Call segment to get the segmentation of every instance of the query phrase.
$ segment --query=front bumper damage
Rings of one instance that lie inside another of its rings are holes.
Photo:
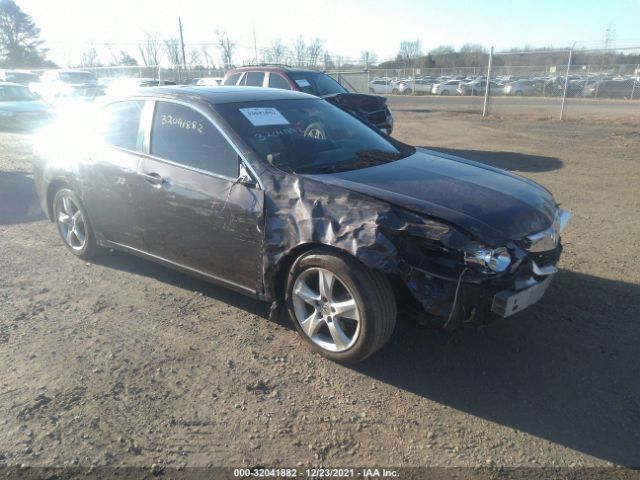
[[[430,316],[440,318],[446,328],[455,328],[465,323],[488,323],[495,319],[509,317],[538,302],[544,295],[558,270],[557,266],[562,250],[560,234],[564,229],[571,215],[559,209],[557,218],[553,226],[546,230],[529,236],[519,243],[523,248],[513,247],[517,250],[513,269],[502,274],[483,274],[465,267],[455,275],[448,275],[413,266],[407,268],[404,278],[408,288]]]
[[[263,177],[265,191],[270,193],[265,199],[265,230],[263,263],[265,298],[272,301],[272,312],[276,312],[284,294],[283,288],[288,266],[299,255],[300,247],[325,245],[349,253],[369,268],[385,275],[394,283],[400,306],[414,312],[416,306],[441,323],[451,327],[467,322],[485,322],[508,313],[509,297],[544,280],[553,273],[561,251],[558,234],[556,235],[557,247],[554,252],[534,251],[533,245],[543,246],[535,237],[520,245],[507,239],[526,228],[525,224],[538,225],[545,214],[541,212],[527,221],[520,219],[511,230],[494,230],[468,216],[455,214],[449,209],[430,206],[435,212],[433,217],[421,211],[420,204],[408,202],[407,197],[402,197],[406,204],[399,208],[392,199],[383,199],[342,186],[339,181],[322,175],[296,177],[274,170],[272,175]],[[482,238],[487,245],[511,247],[514,261],[509,270],[498,274],[489,274],[465,263],[464,253],[474,246],[473,238]],[[536,297],[530,294],[528,303],[522,297],[510,301],[532,304]],[[506,298],[507,306],[500,310],[499,300]],[[466,221],[465,229],[454,225]],[[492,312],[493,302],[497,295],[495,307]],[[437,213],[450,215],[447,219]]]

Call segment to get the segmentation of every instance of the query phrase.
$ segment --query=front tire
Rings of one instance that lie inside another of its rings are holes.
[[[59,233],[67,249],[76,256],[82,259],[89,259],[104,253],[104,249],[96,243],[93,231],[85,209],[77,196],[72,190],[66,188],[58,191],[54,197],[52,204],[52,209],[56,225]]]
[[[364,360],[386,344],[394,330],[396,319],[396,308],[395,297],[387,279],[382,274],[370,270],[354,258],[327,248],[320,248],[306,253],[296,261],[289,272],[286,295],[287,308],[295,328],[311,348],[327,358],[340,363],[356,363]]]

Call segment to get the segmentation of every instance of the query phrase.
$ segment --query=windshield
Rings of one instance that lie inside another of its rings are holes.
[[[317,96],[329,95],[339,93],[347,93],[347,90],[331,77],[322,73],[304,72],[292,72],[290,75],[299,87],[301,91]]]
[[[67,83],[88,83],[97,82],[96,78],[93,74],[86,72],[62,72],[58,75],[61,81]]]
[[[237,133],[259,156],[272,165],[286,171],[304,174],[342,172],[387,163],[415,153],[415,148],[387,138],[351,115],[323,100],[309,99],[285,100],[219,104],[214,107]]]
[[[33,101],[38,100],[38,96],[36,95],[27,88],[13,85],[0,85],[0,101]]]

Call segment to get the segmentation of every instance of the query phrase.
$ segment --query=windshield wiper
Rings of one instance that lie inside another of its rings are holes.
[[[349,163],[311,166],[306,168],[298,169],[298,173],[322,174],[323,173],[335,173],[372,167],[384,164],[403,158],[406,156],[399,152],[390,152],[382,150],[360,150],[355,153],[359,160]]]
[[[392,152],[381,150],[371,149],[366,150],[360,150],[355,153],[359,159],[373,163],[377,163],[377,164],[390,162],[401,158],[404,156],[399,152]]]

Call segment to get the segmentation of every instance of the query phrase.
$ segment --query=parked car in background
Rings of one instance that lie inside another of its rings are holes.
[[[154,78],[138,78],[122,77],[112,79],[106,86],[106,90],[105,94],[112,97],[114,96],[127,95],[141,88],[169,85],[176,85],[176,82],[168,80],[161,80]]]
[[[204,86],[217,86],[221,85],[224,77],[203,77],[198,79],[195,85]]]
[[[553,280],[562,249],[560,235],[571,215],[561,210],[548,190],[529,179],[462,158],[398,142],[362,120],[321,99],[300,92],[260,88],[161,87],[113,101],[103,108],[96,123],[83,121],[87,129],[78,143],[79,129],[45,135],[33,162],[34,179],[41,206],[70,253],[84,260],[113,249],[128,252],[271,303],[273,312],[285,311],[303,340],[315,351],[336,362],[353,363],[364,360],[384,346],[395,330],[397,305],[396,293],[447,327],[511,316],[540,300]],[[242,328],[256,328],[248,321]]]
[[[399,86],[399,93],[407,95],[414,94],[430,94],[433,86],[435,82],[433,80],[417,79],[415,80],[410,80],[401,82]]]
[[[459,95],[458,88],[461,81],[459,80],[451,80],[441,83],[432,85],[432,94],[437,95]]]
[[[506,95],[525,96],[532,96],[539,95],[542,91],[542,85],[540,82],[536,82],[532,80],[515,80],[517,81],[512,81],[506,84],[503,89],[503,93]]]
[[[0,81],[6,82],[10,82],[20,84],[25,86],[29,86],[33,83],[39,83],[40,79],[39,75],[33,72],[25,70],[0,70]]]
[[[567,96],[574,97],[584,97],[586,92],[585,91],[586,87],[594,85],[598,83],[598,80],[592,79],[581,79],[579,80],[571,80],[567,87]]]
[[[461,82],[457,88],[457,92],[461,95],[485,95],[487,83],[485,79],[480,80],[476,80],[469,82]],[[489,93],[492,95],[497,95],[502,94],[503,86],[498,84],[495,82],[490,82],[489,89]]]
[[[50,70],[43,73],[40,78],[41,82],[31,87],[46,101],[52,103],[62,100],[91,100],[97,97],[105,94],[106,88],[104,85],[100,85],[96,76],[92,72],[77,70]]]
[[[628,81],[624,80],[606,80],[588,85],[583,88],[583,94],[585,97],[622,98],[631,98],[640,99],[640,83],[633,80]]]
[[[28,87],[16,83],[6,82],[0,82],[0,128],[15,130],[29,129],[41,126],[48,122],[53,117],[53,113],[48,104],[42,101],[40,97],[31,91]]]
[[[390,134],[393,130],[393,117],[386,103],[386,98],[380,96],[354,93],[350,93],[346,88],[329,75],[316,71],[285,66],[266,65],[247,66],[227,71],[222,85],[253,86],[299,91],[320,97],[374,125],[385,133]]]
[[[391,79],[385,78],[383,79],[375,79],[369,82],[369,93],[376,94],[399,94],[399,82]]]

